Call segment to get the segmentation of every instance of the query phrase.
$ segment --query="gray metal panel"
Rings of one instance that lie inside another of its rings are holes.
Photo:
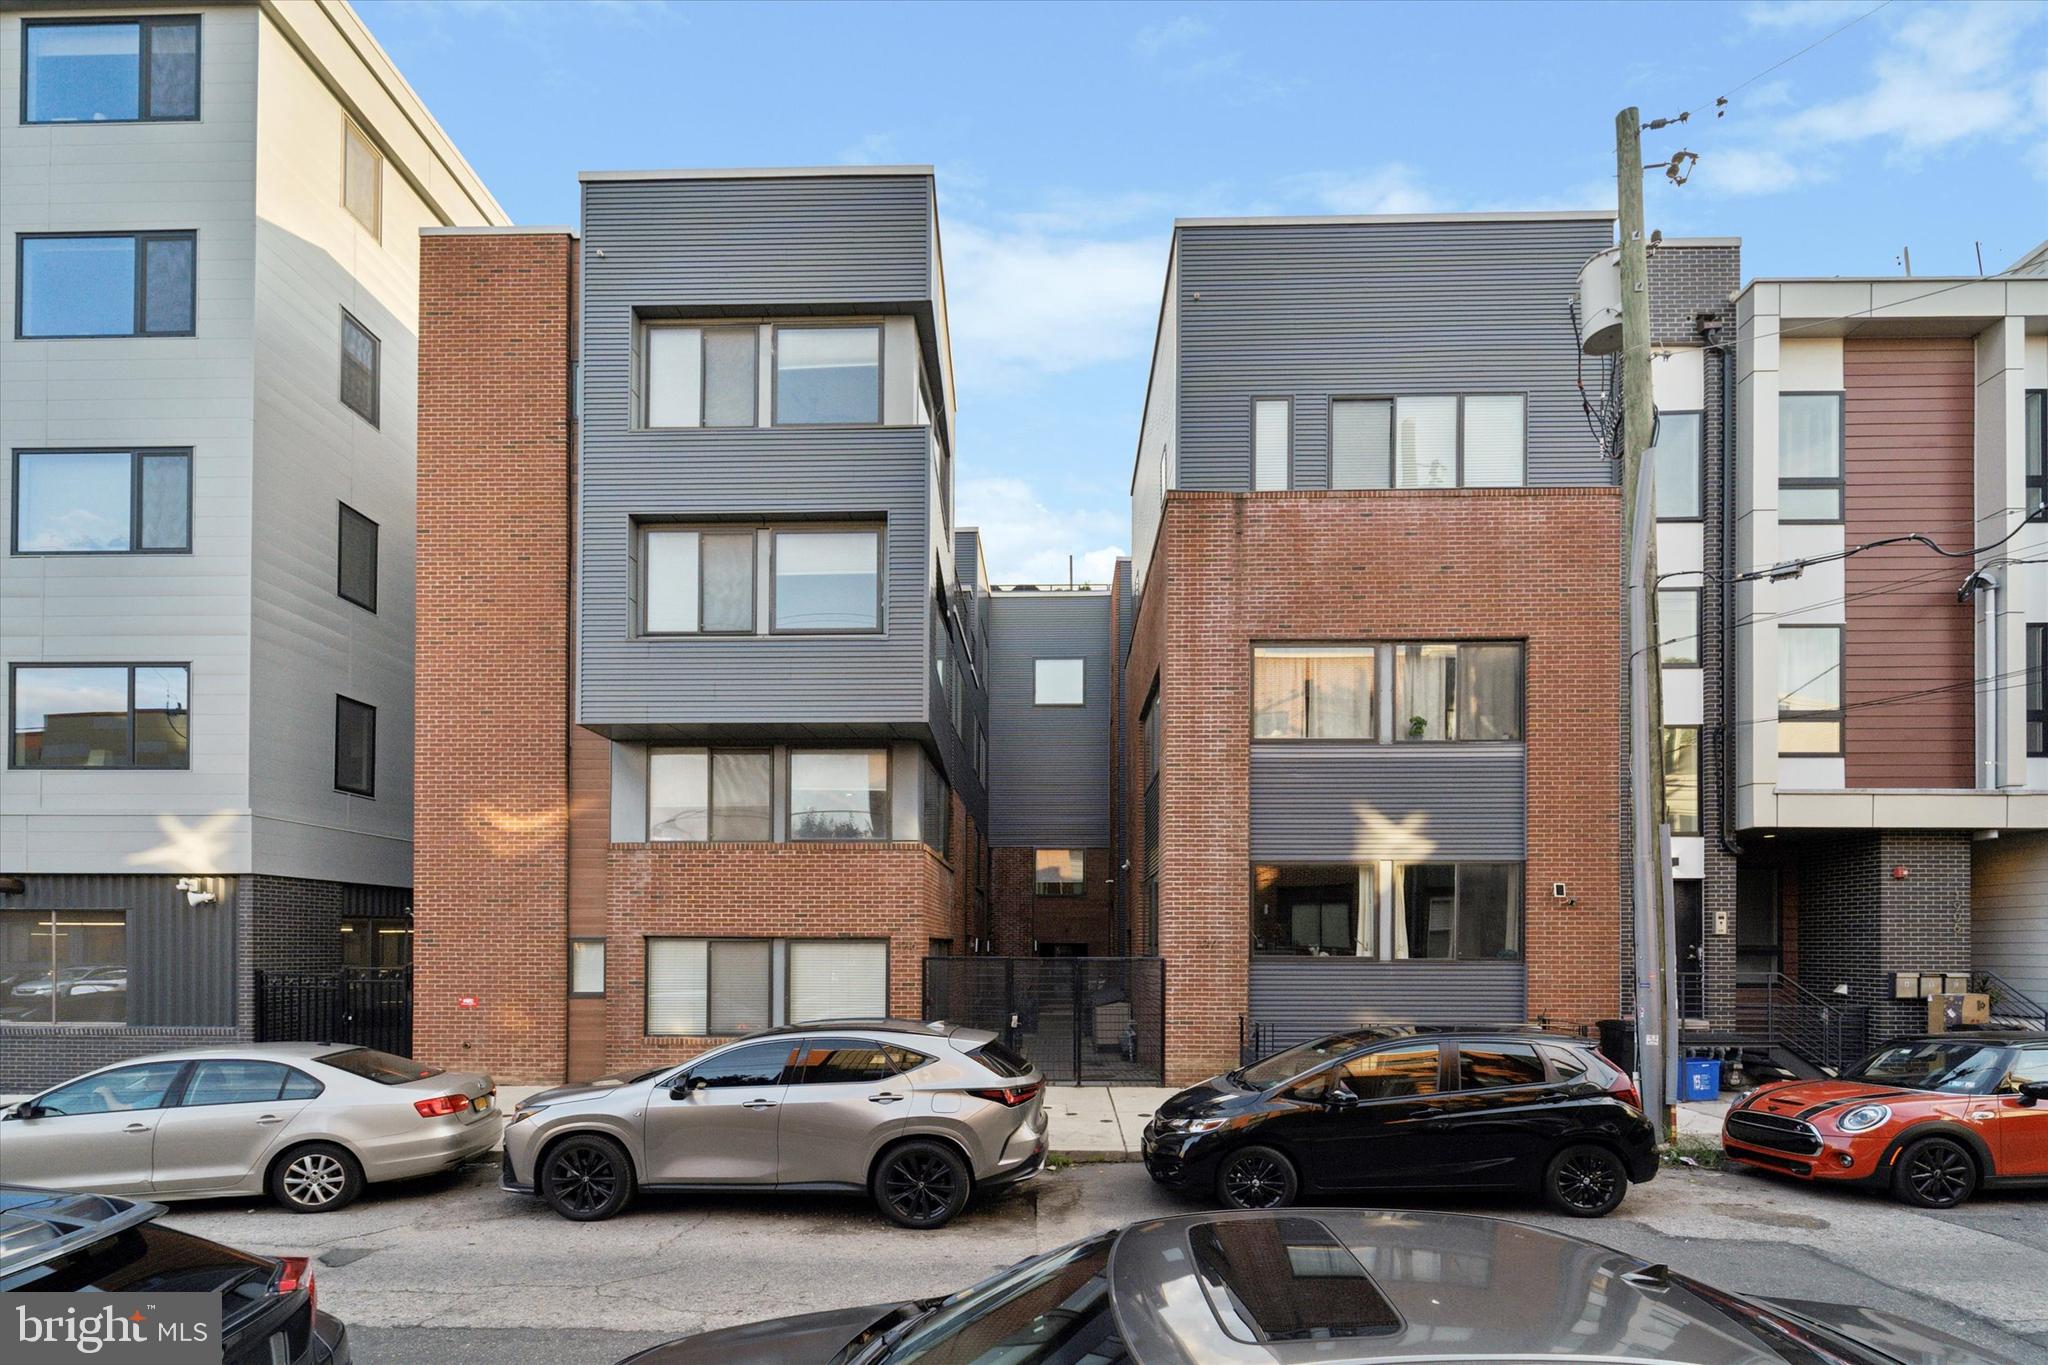
[[[1136,605],[1132,582],[1133,564],[1131,559],[1119,559],[1116,563],[1112,590],[1117,601],[1118,631],[1116,664],[1120,671],[1129,655],[1135,629]]]
[[[991,651],[991,845],[1106,847],[1109,842],[1108,789],[1111,648],[1110,597],[1103,593],[998,593],[993,600]],[[1077,707],[1043,707],[1033,704],[1036,658],[1080,658],[1084,660],[1084,705]]]
[[[129,975],[127,1024],[160,1026],[233,1026],[236,1021],[236,881],[232,878],[198,878],[201,887],[216,894],[216,901],[194,907],[176,886],[177,876],[75,875],[28,875],[26,894],[7,896],[0,912],[48,910],[123,912],[125,919],[125,947]]]
[[[1388,744],[1303,742],[1254,744],[1251,749],[1250,848],[1255,860],[1452,859],[1522,860],[1526,851],[1526,752],[1520,744]]]
[[[1179,439],[1176,488],[1243,492],[1251,487],[1251,402],[1256,395],[1293,398],[1295,487],[1328,487],[1328,402],[1332,396],[1508,391],[1528,393],[1527,480],[1532,485],[1602,485],[1615,479],[1585,425],[1575,385],[1577,354],[1566,311],[1579,270],[1593,254],[1613,244],[1610,220],[1578,220],[1183,226],[1178,236]]]
[[[1250,1006],[1252,1022],[1271,1029],[1269,1044],[1275,1050],[1337,1030],[1369,1024],[1402,1023],[1441,1024],[1495,1024],[1526,1020],[1526,970],[1522,963],[1385,962],[1254,957],[1250,973]]]

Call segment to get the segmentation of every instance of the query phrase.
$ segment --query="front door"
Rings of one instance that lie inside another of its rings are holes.
[[[310,1076],[277,1062],[223,1059],[196,1061],[176,1107],[163,1110],[154,1143],[154,1187],[159,1194],[260,1187],[266,1156],[290,1122],[322,1088]]]
[[[1297,1121],[1309,1135],[1307,1148],[1315,1182],[1328,1190],[1403,1185],[1432,1165],[1435,1136],[1428,1130],[1440,1117],[1440,1047],[1434,1042],[1395,1045],[1349,1059],[1332,1069],[1330,1091],[1321,1114],[1304,1113]]]
[[[1681,1016],[1689,1021],[1706,1019],[1704,967],[1703,883],[1696,879],[1673,882],[1674,897],[1675,955]]]
[[[865,1181],[870,1161],[891,1132],[901,1127],[913,1104],[913,1092],[883,1047],[872,1042],[842,1038],[801,1039],[784,1096],[778,1132],[779,1184],[859,1184]]]
[[[50,1189],[81,1190],[112,1194],[144,1194],[152,1190],[153,1143],[165,1100],[186,1064],[182,1062],[159,1062],[119,1068],[94,1074],[51,1091],[35,1099],[37,1117],[0,1121],[0,1183]]]
[[[648,1102],[643,1135],[649,1183],[773,1184],[778,1174],[778,1120],[786,1092],[785,1071],[793,1046],[785,1039],[732,1046],[689,1067],[669,1089],[655,1089]]]
[[[2017,1088],[2027,1082],[2048,1082],[2048,1044],[2033,1044],[2019,1049],[1995,1099],[1999,1110],[1995,1126],[1994,1158],[1999,1176],[2019,1178],[2048,1178],[2048,1102],[2022,1103]]]
[[[1444,1114],[1435,1151],[1439,1166],[1433,1177],[1435,1183],[1501,1186],[1529,1184],[1540,1173],[1536,1168],[1571,1125],[1571,1113],[1563,1103],[1563,1088],[1550,1084],[1544,1061],[1534,1044],[1512,1041],[1458,1043],[1453,1050],[1454,1088],[1443,1097]]]

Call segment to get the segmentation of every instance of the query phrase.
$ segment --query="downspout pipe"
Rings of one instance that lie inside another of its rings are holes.
[[[1719,355],[1721,364],[1720,480],[1719,521],[1720,552],[1718,570],[1720,706],[1717,727],[1718,810],[1717,835],[1721,850],[1731,858],[1740,858],[1744,851],[1733,832],[1735,769],[1734,727],[1730,721],[1736,686],[1733,573],[1735,558],[1734,497],[1735,475],[1735,402],[1736,356],[1733,347],[1716,341],[1708,347]],[[1711,331],[1718,336],[1722,328],[1717,324]]]

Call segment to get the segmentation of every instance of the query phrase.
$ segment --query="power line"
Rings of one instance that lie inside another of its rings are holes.
[[[1713,108],[1717,119],[1722,117],[1732,96],[1743,89],[1831,40],[1889,6],[1893,0],[1882,0],[1879,4],[1846,22],[1796,51],[1757,72],[1708,102],[1686,110],[1675,116],[1653,120],[1644,125],[1647,130],[1656,130],[1672,125],[1688,122],[1694,113],[1709,107]]]

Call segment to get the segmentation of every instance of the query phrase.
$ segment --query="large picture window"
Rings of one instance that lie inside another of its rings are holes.
[[[1702,515],[1702,490],[1704,455],[1702,414],[1698,412],[1658,412],[1656,419],[1656,441],[1647,454],[1654,462],[1656,519],[1660,520],[1699,520]]]
[[[1524,650],[1520,643],[1421,643],[1400,645],[1396,656],[1395,739],[1402,741],[1517,741],[1523,739]]]
[[[1523,866],[1517,863],[1435,863],[1396,865],[1395,940],[1392,954],[1395,958],[1458,961],[1520,960],[1522,953]]]
[[[874,530],[779,530],[773,533],[773,629],[779,633],[858,632],[881,629],[881,532]]]
[[[779,327],[775,329],[775,420],[778,425],[874,424],[880,421],[881,387],[881,329],[873,326]]]
[[[1778,749],[1781,756],[1837,756],[1843,753],[1842,669],[1843,626],[1788,626],[1777,626],[1779,701],[1778,712]]]
[[[1253,739],[1371,739],[1376,733],[1376,655],[1373,647],[1362,645],[1261,645],[1253,649],[1254,694]]]
[[[649,756],[649,838],[653,841],[765,841],[771,838],[772,758],[768,750],[718,750],[698,748],[654,750]]]
[[[187,449],[19,451],[14,456],[12,547],[16,554],[178,553],[191,550],[191,451]]]
[[[1329,957],[1373,957],[1376,951],[1377,901],[1377,865],[1256,865],[1252,870],[1252,951],[1265,955]]]
[[[90,123],[193,120],[199,116],[199,67],[200,21],[197,15],[148,17],[136,20],[28,21],[23,24],[23,122],[31,124]]]
[[[1338,489],[1394,487],[1408,489],[1521,486],[1526,480],[1526,399],[1522,394],[1470,394],[1337,399],[1331,403],[1331,486]]]
[[[189,672],[186,664],[17,665],[10,674],[10,764],[17,769],[141,768],[146,769],[183,769],[189,765]]]
[[[1835,523],[1843,520],[1842,399],[1841,393],[1781,393],[1779,403],[1779,521],[1786,523]]]
[[[196,234],[189,231],[142,233],[22,234],[17,245],[17,335],[25,339],[142,336],[191,336],[194,330]]]
[[[84,910],[0,909],[0,984],[0,1021],[15,1023],[121,1023],[127,1020],[128,964],[124,911]]]
[[[889,760],[887,750],[878,749],[792,750],[789,755],[789,839],[799,841],[877,840],[889,838]]]
[[[1042,897],[1079,897],[1085,894],[1085,850],[1065,848],[1035,848],[1034,895]]]
[[[887,1014],[888,946],[884,940],[852,939],[801,940],[672,938],[658,937],[646,940],[645,1032],[652,1036],[725,1037],[817,1019],[881,1016]],[[774,985],[778,961],[787,984],[779,1016]]]

